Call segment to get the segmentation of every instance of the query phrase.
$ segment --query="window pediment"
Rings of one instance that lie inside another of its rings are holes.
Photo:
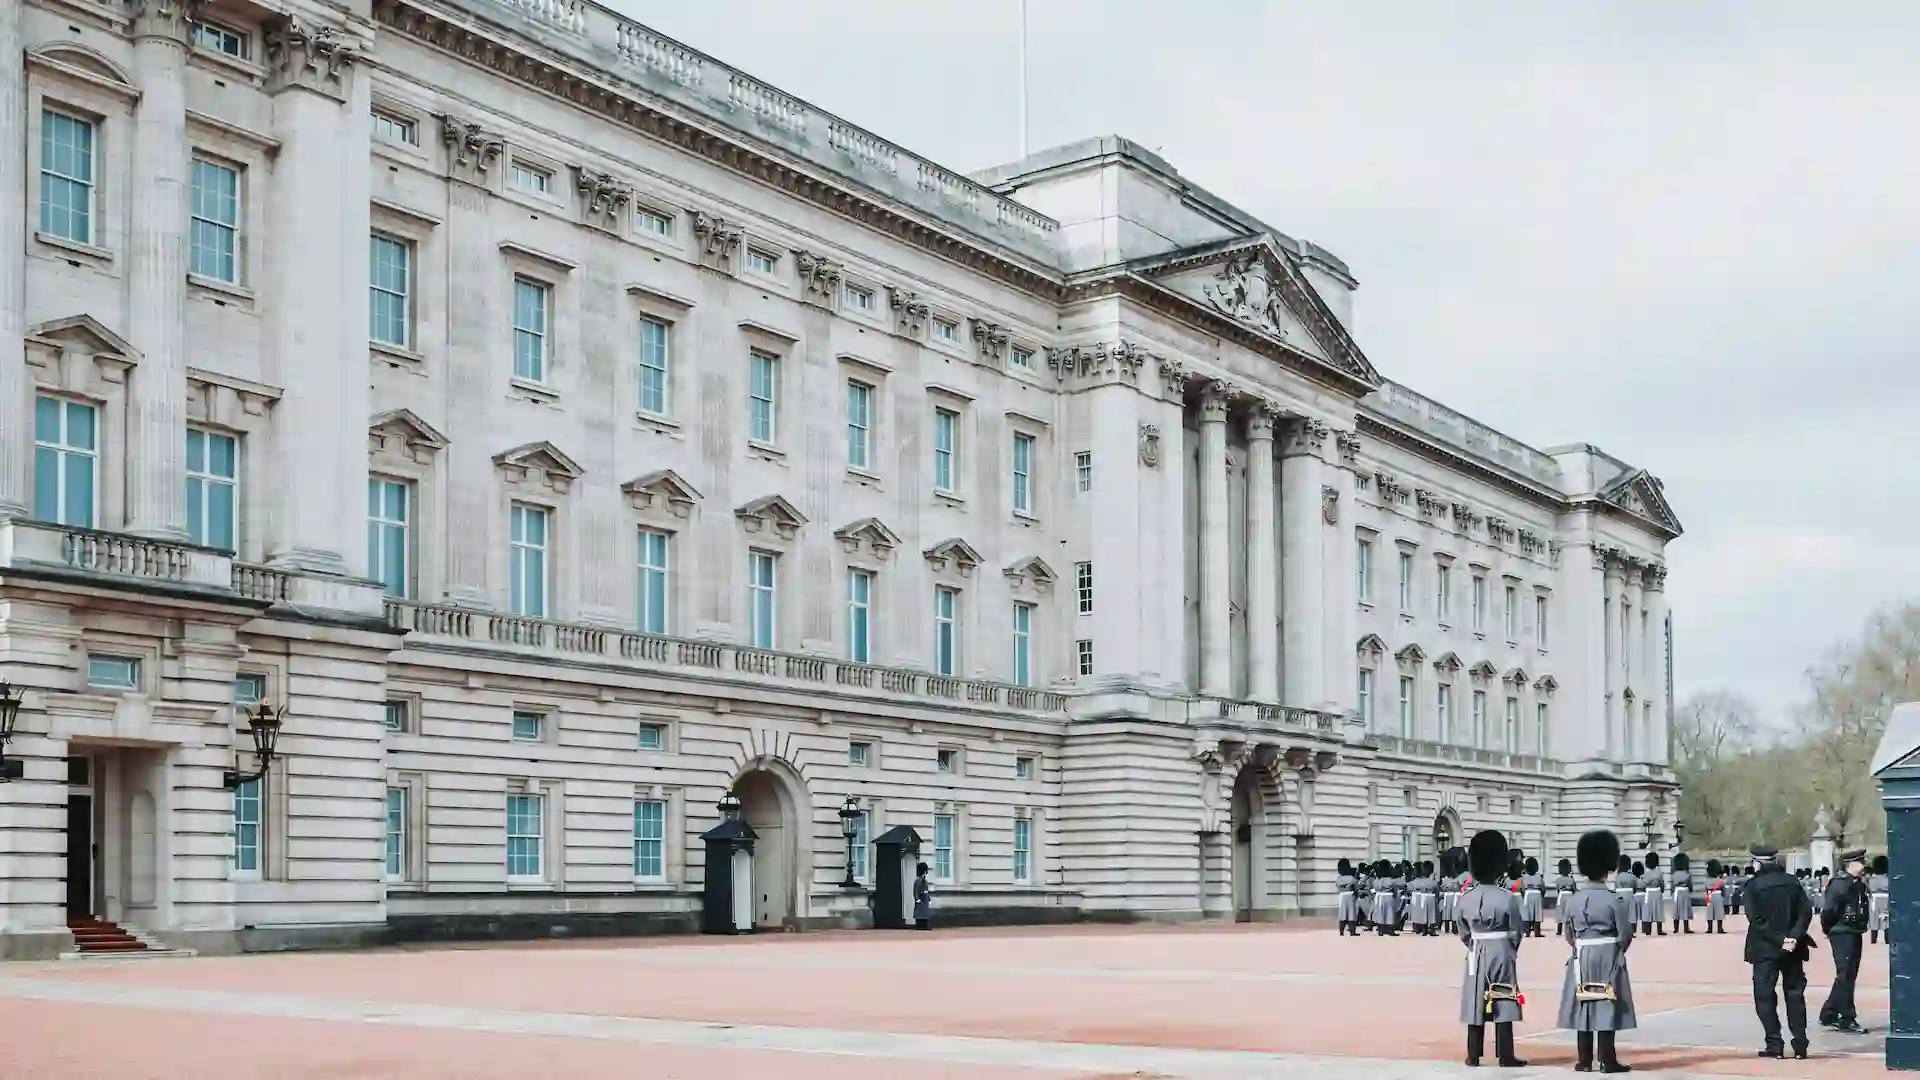
[[[788,500],[777,494],[759,497],[735,509],[735,515],[749,534],[769,533],[784,539],[791,539],[799,529],[807,524],[807,520]]]
[[[844,550],[849,554],[868,553],[881,558],[887,557],[900,543],[900,537],[876,518],[866,517],[848,524],[835,531],[833,536],[840,541]]]
[[[1456,653],[1450,651],[1433,660],[1433,666],[1442,673],[1450,676],[1457,673],[1463,666]]]
[[[29,66],[39,68],[47,73],[82,82],[128,101],[137,101],[142,94],[132,76],[104,54],[88,46],[74,42],[53,42],[29,51],[26,60]]]
[[[675,517],[684,519],[689,517],[694,506],[701,498],[700,492],[672,469],[661,469],[635,478],[621,485],[621,490],[635,510],[671,513]]]
[[[62,350],[94,355],[106,354],[118,357],[130,363],[138,363],[141,354],[135,347],[90,315],[79,314],[41,323],[29,329],[26,336]]]
[[[935,571],[954,571],[966,577],[982,562],[981,554],[962,538],[953,537],[924,550],[923,555]]]
[[[1490,662],[1483,660],[1469,668],[1469,674],[1478,679],[1484,680],[1493,678],[1498,674],[1497,670]]]
[[[1525,686],[1529,680],[1529,674],[1521,667],[1517,666],[1502,676],[1502,681],[1510,685],[1517,690]]]
[[[447,438],[410,410],[402,408],[381,413],[373,418],[369,426],[369,455],[387,452],[399,454],[419,464],[428,464],[436,453],[448,445]]]
[[[513,448],[496,455],[493,459],[497,467],[510,482],[540,484],[559,494],[566,494],[572,483],[584,474],[583,469],[549,442],[542,440]]]
[[[1015,562],[1004,569],[1003,573],[1017,588],[1029,583],[1043,591],[1047,590],[1058,580],[1057,576],[1045,562],[1037,556],[1031,556]]]
[[[1552,675],[1548,674],[1540,676],[1533,684],[1536,690],[1546,693],[1552,693],[1558,689],[1558,683]]]
[[[1411,643],[1395,653],[1396,659],[1404,663],[1417,663],[1425,661],[1427,657],[1420,645],[1416,643]]]
[[[1376,634],[1369,633],[1361,638],[1356,645],[1356,651],[1359,655],[1379,657],[1385,654],[1387,650],[1384,640]]]

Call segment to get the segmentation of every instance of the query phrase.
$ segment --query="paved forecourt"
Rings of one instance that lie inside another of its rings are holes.
[[[0,1075],[11,1080],[221,1080],[228,1077],[441,1078],[605,1077],[926,1080],[1012,1078],[1400,1078],[1464,1076],[1457,1012],[1461,947],[1453,939],[1342,937],[1321,926],[1204,927],[796,934],[739,939],[675,938],[186,960],[20,964],[0,967],[0,1026],[16,1035],[0,1042]],[[1622,1039],[1624,1059],[1667,1075],[1740,1075],[1839,1080],[1881,1073],[1878,1035],[1848,1040],[1818,1031],[1811,1062],[1763,1062],[1752,1057],[1760,1040],[1736,923],[1729,934],[1637,941],[1630,958],[1644,1027]],[[1552,1029],[1565,946],[1548,938],[1524,944],[1521,981],[1529,999],[1521,1051],[1543,1075],[1571,1064],[1571,1041]],[[1870,947],[1859,985],[1866,1023],[1880,1028],[1888,1006],[1886,948]],[[1809,1010],[1824,996],[1831,963],[1815,953]]]

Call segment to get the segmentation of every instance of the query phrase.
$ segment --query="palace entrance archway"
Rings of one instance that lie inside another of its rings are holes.
[[[780,929],[792,924],[800,915],[797,907],[805,894],[799,884],[802,872],[801,844],[804,827],[804,790],[790,769],[780,762],[763,761],[748,769],[735,781],[734,790],[742,802],[742,815],[757,837],[753,850],[752,915],[756,929]]]

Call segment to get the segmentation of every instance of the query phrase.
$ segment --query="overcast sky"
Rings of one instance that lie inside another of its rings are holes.
[[[1356,336],[1380,371],[1536,447],[1584,440],[1660,475],[1688,533],[1669,548],[1678,694],[1714,685],[1740,689],[1779,717],[1800,695],[1804,668],[1880,604],[1920,595],[1919,380],[1915,342],[1920,310],[1920,3],[1530,3],[1029,0],[1030,142],[1036,148],[1116,133],[1155,149],[1186,176],[1279,229],[1337,253],[1357,274]],[[967,172],[1017,158],[1017,0],[612,0],[645,23],[950,167]]]

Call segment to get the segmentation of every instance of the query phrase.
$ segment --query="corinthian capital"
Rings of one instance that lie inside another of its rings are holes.
[[[130,0],[134,38],[156,37],[171,39],[184,45],[189,39],[189,24],[197,16],[203,0]]]
[[[348,68],[358,61],[361,54],[349,37],[338,29],[315,24],[296,16],[286,16],[265,33],[266,57],[270,88],[276,92],[294,88],[307,90],[341,101],[347,97],[344,82]]]

